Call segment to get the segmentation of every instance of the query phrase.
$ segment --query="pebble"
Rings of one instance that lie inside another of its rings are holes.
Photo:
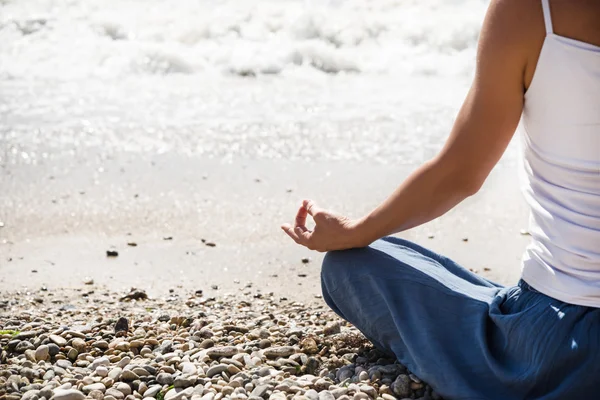
[[[206,373],[206,376],[211,377],[215,375],[227,370],[228,365],[226,364],[220,364],[210,367]]]
[[[118,380],[120,378],[122,371],[123,371],[121,367],[113,367],[108,373],[107,377],[114,380]],[[96,369],[96,373],[98,373],[98,369],[101,369],[102,372],[107,369],[105,365],[99,365]]]
[[[162,386],[160,385],[155,385],[151,386],[145,391],[144,396],[146,398],[153,398],[159,393],[162,388]]]
[[[118,390],[115,386],[115,388],[110,388],[104,393],[108,396],[111,396],[118,400],[124,399],[125,395],[122,391]]]
[[[65,390],[55,390],[53,397],[53,400],[82,400],[86,397],[83,393],[78,390],[72,389],[67,389]]]
[[[231,346],[226,346],[224,347],[215,347],[211,348],[207,351],[207,355],[212,358],[231,357],[237,354],[239,350],[235,347]]]
[[[103,392],[107,389],[103,383],[94,383],[83,387],[82,390],[84,393],[88,393],[94,390],[95,390]]]
[[[318,393],[318,400],[334,400],[336,399],[334,395],[329,391],[328,390],[324,390]]]
[[[50,340],[58,346],[61,347],[63,347],[67,345],[67,340],[59,335],[51,334],[49,337]]]
[[[139,379],[139,377],[137,374],[130,370],[124,370],[121,374],[120,379],[126,382],[131,382]]]
[[[35,354],[35,359],[38,361],[44,361],[48,359],[50,355],[50,350],[48,346],[46,345],[41,345],[36,349]]]
[[[62,289],[52,290],[53,298],[44,309],[31,308],[33,294],[11,295],[11,315],[2,316],[3,328],[22,332],[15,336],[0,335],[2,365],[7,364],[12,377],[0,370],[0,400],[18,400],[17,394],[28,400],[54,400],[53,393],[73,392],[74,400],[81,400],[85,394],[90,400],[140,400],[144,399],[181,400],[346,400],[437,399],[430,388],[401,365],[370,347],[366,339],[351,326],[344,323],[322,304],[308,306],[253,290],[251,285],[246,285],[244,295],[224,299],[206,298],[203,293],[175,288],[167,297],[131,299],[98,287],[84,297],[75,290],[72,298],[61,297]],[[115,322],[127,316],[127,330],[116,329]]]
[[[270,348],[264,350],[264,355],[269,358],[274,358],[287,357],[295,353],[295,349],[293,347],[289,346],[282,346],[278,347],[274,347]]]
[[[174,379],[172,375],[167,373],[161,373],[157,375],[156,380],[156,381],[162,385],[171,385],[174,381]]]
[[[192,363],[190,362],[184,362],[180,364],[180,367],[183,374],[191,375],[196,374],[197,370],[196,366]]]
[[[400,374],[392,384],[390,388],[396,396],[401,397],[399,398],[409,397],[411,392],[410,383],[411,385],[411,380],[408,375]]]

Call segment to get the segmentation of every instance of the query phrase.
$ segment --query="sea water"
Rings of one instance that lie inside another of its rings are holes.
[[[403,164],[415,164],[430,158],[443,144],[473,77],[477,41],[488,0],[174,0],[0,0],[0,162],[36,163],[42,158],[91,153],[182,154],[230,161],[237,159],[267,159],[345,161]]]

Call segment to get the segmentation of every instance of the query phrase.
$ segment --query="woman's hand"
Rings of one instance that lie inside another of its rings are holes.
[[[312,250],[322,252],[347,249],[357,247],[362,247],[368,245],[360,236],[359,229],[360,225],[358,221],[354,221],[347,218],[322,209],[317,206],[310,200],[304,200],[297,214],[294,226],[284,223],[281,227],[295,242]],[[306,229],[306,221],[307,215],[311,215],[316,224],[313,231]]]

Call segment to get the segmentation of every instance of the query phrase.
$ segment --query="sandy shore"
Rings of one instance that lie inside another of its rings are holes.
[[[0,219],[4,225],[0,230],[0,290],[76,287],[87,277],[112,289],[140,287],[155,295],[161,295],[174,288],[199,289],[220,294],[241,292],[248,283],[261,290],[301,300],[311,299],[320,293],[319,268],[322,255],[296,246],[279,229],[280,223],[291,221],[301,199],[310,196],[322,205],[356,217],[374,207],[413,169],[409,166],[371,165],[345,163],[266,161],[237,161],[226,163],[220,161],[165,155],[144,159],[122,153],[105,160],[92,154],[71,159],[58,158],[36,165],[4,165],[0,171],[3,189],[0,195]],[[526,227],[527,211],[518,191],[515,168],[503,165],[493,172],[483,190],[440,219],[401,235],[442,253],[489,278],[505,284],[515,283],[519,274],[519,260],[528,239],[519,232]],[[107,257],[106,250],[116,250],[119,257]],[[202,241],[216,244],[211,247]]]

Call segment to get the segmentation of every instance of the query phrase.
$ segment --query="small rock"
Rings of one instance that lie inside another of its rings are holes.
[[[74,338],[71,343],[72,346],[80,353],[86,352],[85,351],[86,347],[86,343],[83,339],[79,338]]]
[[[120,379],[125,382],[131,382],[139,379],[139,377],[137,374],[130,370],[124,370],[121,374]]]
[[[89,277],[85,277],[83,280],[83,283],[86,285],[93,285],[94,283],[94,282],[93,278]]]
[[[319,393],[318,399],[321,400],[335,400],[335,396],[329,391],[328,390],[324,390],[320,392]]]
[[[61,390],[57,389],[54,393],[53,400],[82,400],[86,397],[83,393],[78,390],[72,389]]]
[[[146,398],[153,398],[159,393],[162,388],[162,386],[160,385],[155,385],[151,386],[145,391],[144,396]]]
[[[16,352],[23,353],[27,350],[34,350],[35,348],[35,346],[31,343],[29,341],[23,340],[16,345],[15,350]]]
[[[124,317],[120,317],[116,323],[115,326],[115,332],[119,332],[124,331],[122,332],[127,332],[129,329],[128,319]]]
[[[49,339],[58,346],[61,347],[63,347],[67,345],[67,340],[62,337],[61,336],[52,334],[52,335],[49,336]]]
[[[48,359],[50,354],[50,350],[48,346],[46,345],[41,345],[36,349],[35,354],[35,359],[38,361],[44,361]]]
[[[171,374],[165,373],[159,373],[156,378],[156,380],[159,384],[164,385],[169,385],[173,384],[174,380],[173,376]]]
[[[184,362],[180,364],[180,367],[183,374],[190,375],[196,374],[197,370],[196,366],[193,363],[189,362]]]
[[[212,358],[231,357],[238,353],[238,349],[236,347],[230,346],[225,346],[223,347],[217,347],[211,348],[207,351],[207,355]]]
[[[114,250],[107,250],[106,252],[106,256],[109,257],[118,257],[119,254],[118,251]]]
[[[293,347],[289,346],[282,346],[278,347],[274,347],[270,348],[264,350],[264,355],[269,358],[273,358],[288,357],[295,353],[295,349]]]
[[[325,328],[323,330],[323,334],[327,336],[340,333],[341,331],[341,327],[339,322],[334,322],[327,324]]]
[[[27,390],[29,391],[25,392],[21,398],[21,400],[35,400],[39,399],[39,390]]]
[[[399,397],[402,398],[406,397],[410,397],[410,391],[411,393],[410,385],[411,381],[408,375],[401,374],[395,380],[390,387],[394,394]]]
[[[226,371],[228,366],[225,364],[219,364],[209,368],[206,374],[209,377],[211,377],[224,371]]]
[[[97,382],[99,383],[94,383],[83,387],[82,390],[85,393],[89,393],[94,390],[95,390],[103,392],[107,389],[103,383]]]
[[[116,387],[114,388],[109,388],[105,393],[106,396],[111,396],[115,398],[116,400],[120,400],[124,399],[125,395],[121,391],[116,389]]]
[[[263,397],[264,397],[268,390],[269,390],[269,386],[267,385],[259,385],[255,387],[251,393],[252,396]]]

